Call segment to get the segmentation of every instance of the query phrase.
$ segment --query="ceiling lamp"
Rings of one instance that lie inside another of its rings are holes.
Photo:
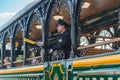
[[[63,19],[63,15],[57,14],[53,16],[54,20],[56,20],[56,21],[60,19]]]
[[[35,29],[42,29],[42,25],[38,24],[34,26],[37,28]]]
[[[56,10],[55,15],[54,13],[53,19],[57,21],[57,20],[65,18],[63,17],[65,16],[60,13],[60,8],[59,6]]]
[[[29,32],[29,36],[30,35],[33,33]]]
[[[90,2],[87,2],[83,3],[83,4],[82,8],[85,9],[89,7],[91,3]]]

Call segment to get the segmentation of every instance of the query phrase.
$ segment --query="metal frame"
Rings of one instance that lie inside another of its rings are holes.
[[[40,18],[41,24],[42,22],[43,31],[42,33],[44,34],[42,35],[43,37],[44,46],[46,46],[48,39],[48,35],[47,37],[48,31],[48,27],[49,21],[51,17],[52,13],[52,11],[54,7],[53,5],[58,4],[65,2],[65,4],[64,4],[68,10],[69,14],[70,12],[71,18],[72,27],[71,34],[72,43],[71,50],[72,48],[71,54],[72,58],[75,53],[77,48],[76,44],[78,43],[76,43],[77,37],[73,37],[75,36],[76,36],[76,35],[75,31],[77,30],[76,27],[79,26],[79,20],[78,16],[80,16],[80,11],[81,7],[79,6],[81,6],[83,1],[81,0],[82,1],[76,0],[49,0],[43,1],[45,0],[41,0],[37,3],[34,4],[36,5],[31,6],[33,7],[27,10],[25,10],[27,11],[18,17],[20,18],[17,18],[17,19],[6,26],[5,26],[6,28],[1,31],[0,32],[2,34],[4,34],[3,39],[1,36],[2,40],[3,45],[2,43],[3,48],[5,46],[4,44],[4,40],[6,39],[4,39],[6,31],[7,31],[11,34],[8,35],[13,35],[9,38],[11,39],[11,43],[14,44],[14,40],[15,32],[17,28],[17,25],[20,25],[23,30],[23,36],[26,37],[27,37],[27,33],[29,28],[30,21],[32,17],[34,14],[38,14]],[[26,65],[26,44],[24,41],[24,60],[23,64]],[[12,56],[14,51],[12,50],[14,50],[14,46],[12,45],[10,46],[12,47],[11,54],[12,59],[11,64],[11,68],[13,65],[13,56]],[[46,53],[42,55],[47,55],[48,51],[47,49],[44,49],[44,53]],[[1,56],[5,55],[4,54],[4,48],[3,49],[1,52],[2,52]],[[2,64],[4,63],[3,60],[3,59],[2,60]],[[4,57],[2,57],[0,58],[3,58]],[[45,61],[47,60],[42,60]],[[44,57],[43,59],[45,59]],[[3,68],[3,65],[2,66]]]
[[[68,11],[70,15],[71,21],[71,50],[70,58],[74,58],[75,57],[77,53],[77,49],[78,45],[77,44],[79,43],[79,39],[78,34],[81,33],[80,18],[81,7],[84,1],[85,0],[42,0],[38,1],[31,7],[24,11],[26,12],[23,13],[19,15],[21,16],[19,16],[7,25],[5,25],[6,29],[5,27],[4,29],[0,31],[0,36],[2,37],[0,37],[2,41],[1,42],[3,43],[2,46],[4,47],[5,45],[4,46],[4,41],[5,39],[4,38],[7,31],[8,33],[9,31],[9,35],[11,35],[11,43],[14,44],[14,35],[17,28],[17,25],[20,25],[22,29],[23,33],[23,37],[27,37],[28,29],[29,29],[30,21],[33,15],[35,14],[39,15],[39,18],[41,22],[43,30],[42,33],[43,33],[42,36],[43,37],[42,40],[44,44],[44,46],[46,46],[48,42],[48,26],[50,25],[48,25],[50,21],[51,16],[52,18],[52,13],[55,6],[54,5],[60,4],[60,5],[65,7]],[[26,44],[24,41],[24,60],[23,64],[26,65]],[[44,56],[42,62],[47,61],[45,57],[45,55],[49,54],[47,49],[44,49],[43,56]],[[12,48],[11,53],[12,60],[11,63],[11,67],[13,66],[12,64],[13,58],[12,54],[13,54],[14,47],[15,46],[11,45]],[[2,56],[4,55],[4,48],[1,50],[1,58],[3,58]],[[3,66],[3,59],[2,60],[2,68]],[[110,21],[114,21],[112,20],[114,19],[110,20]],[[80,29],[78,32],[78,28]],[[103,23],[98,24],[100,25]],[[3,34],[4,36],[2,36]],[[118,18],[117,19],[118,21]],[[86,29],[87,31],[87,28]]]

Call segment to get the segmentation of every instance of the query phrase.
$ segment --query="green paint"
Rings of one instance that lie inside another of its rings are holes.
[[[53,67],[53,72],[51,68],[50,72],[51,70],[52,72],[53,73],[49,74],[50,80],[64,80],[64,74],[61,72],[60,67],[61,66],[57,66]],[[62,69],[63,71],[63,68]]]

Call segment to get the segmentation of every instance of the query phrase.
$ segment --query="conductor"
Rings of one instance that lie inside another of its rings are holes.
[[[68,59],[70,55],[71,45],[70,30],[69,32],[70,25],[68,24],[64,21],[60,19],[59,19],[56,27],[59,34],[57,38],[57,41],[53,44],[51,45],[53,45],[51,49],[50,48],[50,53],[52,53],[56,50],[60,50],[64,52],[64,56],[65,55],[63,59]]]

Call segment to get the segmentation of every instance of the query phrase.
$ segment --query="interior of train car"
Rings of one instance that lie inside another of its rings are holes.
[[[78,40],[77,40],[79,45],[77,47],[79,48],[77,48],[79,56],[86,56],[100,54],[111,52],[113,52],[119,49],[120,45],[120,38],[119,40],[120,34],[120,29],[119,22],[120,14],[119,16],[120,6],[120,0],[97,0],[85,0],[82,7],[81,6],[80,21],[80,26],[78,26]],[[51,44],[56,38],[58,34],[57,29],[56,31],[56,26],[58,18],[60,18],[62,19],[69,24],[71,24],[70,13],[69,13],[67,8],[65,8],[62,6],[59,5],[53,9],[52,14],[53,17],[50,19],[50,23],[48,24],[49,30],[49,37],[48,39]],[[23,33],[21,28],[17,28],[15,33],[14,42],[15,42],[13,47],[14,49],[14,61],[13,63],[18,66],[22,66],[23,54],[24,50],[23,45],[24,40],[22,39],[24,38],[22,33]],[[38,42],[42,41],[42,26],[39,17],[36,15],[35,15],[31,18],[29,26],[26,39],[27,38],[34,41]],[[35,45],[28,43],[26,43],[27,47],[27,63],[30,64],[37,64],[41,63],[41,58],[42,48],[39,47]],[[8,34],[6,34],[5,45],[5,49],[4,64],[5,66],[6,64],[9,69],[10,55],[10,49],[11,51],[10,42],[10,38]],[[21,25],[17,25],[18,27]]]

